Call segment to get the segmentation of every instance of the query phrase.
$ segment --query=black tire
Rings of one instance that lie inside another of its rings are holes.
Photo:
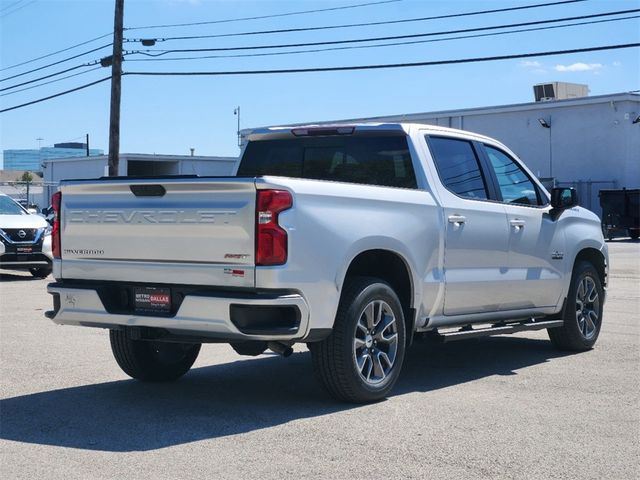
[[[640,237],[640,229],[628,229],[628,233],[631,239],[636,240]]]
[[[118,364],[123,371],[132,378],[144,381],[162,382],[175,380],[187,373],[195,361],[201,348],[201,344],[160,342],[129,339],[125,331],[110,330],[110,341],[113,354]]]
[[[339,400],[357,403],[367,403],[385,398],[391,390],[398,378],[404,358],[406,339],[405,324],[402,306],[396,294],[390,286],[380,279],[367,277],[354,277],[346,279],[331,336],[319,342],[309,343],[315,372],[321,382],[330,394]],[[368,318],[379,318],[376,326],[367,331],[365,326]],[[389,359],[394,359],[391,363],[385,360],[384,355]],[[395,347],[392,340],[395,334]],[[358,365],[359,360],[363,366]]]
[[[551,328],[547,329],[550,340],[559,349],[571,351],[584,351],[592,348],[596,342],[601,328],[604,298],[604,293],[598,272],[590,262],[580,261],[574,267],[569,291],[563,317],[564,323],[562,327]],[[593,286],[593,292],[589,289]],[[597,293],[597,297],[592,296]],[[597,315],[596,319],[593,314]]]
[[[52,271],[52,267],[48,266],[46,267],[42,267],[30,268],[29,270],[32,275],[36,278],[45,278],[49,275],[50,275]]]

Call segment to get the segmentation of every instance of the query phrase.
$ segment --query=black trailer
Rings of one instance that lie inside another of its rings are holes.
[[[610,190],[608,189],[599,191],[599,199],[602,210],[602,227],[604,236],[610,240],[617,236],[629,236],[633,239],[638,239],[640,235],[640,189],[630,189]]]

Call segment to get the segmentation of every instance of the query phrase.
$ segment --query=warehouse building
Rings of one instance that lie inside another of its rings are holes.
[[[231,157],[141,154],[121,153],[119,157],[118,176],[125,176],[196,175],[203,176],[228,176],[232,174],[238,161],[237,157]],[[69,179],[97,178],[108,175],[108,155],[99,155],[99,156],[50,159],[43,162],[43,175],[44,185],[43,198],[39,200],[45,205],[50,197],[56,190],[61,180]]]
[[[498,139],[516,153],[546,185],[573,186],[577,189],[582,205],[599,214],[598,190],[620,188],[640,188],[640,95],[629,93],[589,96],[586,86],[555,82],[533,86],[536,101],[530,103],[432,112],[401,114],[303,123],[308,124],[324,124],[370,122],[410,122],[437,125],[476,132]],[[246,130],[242,132],[244,138],[251,130]]]

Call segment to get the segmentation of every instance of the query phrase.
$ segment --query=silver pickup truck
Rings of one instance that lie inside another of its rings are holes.
[[[609,259],[597,216],[579,206],[573,189],[554,189],[550,194],[508,148],[493,139],[468,132],[416,124],[360,124],[350,125],[269,128],[253,131],[244,149],[235,178],[186,177],[112,178],[64,181],[52,200],[56,215],[52,233],[54,282],[47,286],[55,307],[45,315],[58,324],[109,328],[112,351],[121,369],[133,378],[150,381],[171,381],[188,372],[204,343],[229,343],[239,354],[258,355],[268,349],[288,356],[294,343],[307,343],[318,377],[332,396],[345,401],[370,402],[387,396],[398,378],[407,348],[418,333],[444,341],[546,328],[553,343],[561,349],[584,350],[592,348],[600,332]]]

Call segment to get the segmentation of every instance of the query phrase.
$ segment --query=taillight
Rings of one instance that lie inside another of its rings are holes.
[[[53,224],[51,232],[52,246],[52,251],[54,258],[61,258],[60,224],[61,204],[61,197],[62,193],[59,191],[53,194],[51,201],[54,214]]]
[[[280,190],[260,190],[257,192],[256,213],[256,265],[266,266],[267,265],[281,265],[286,263],[288,254],[288,244],[287,233],[278,223],[278,213],[292,207],[292,196],[288,191]]]

